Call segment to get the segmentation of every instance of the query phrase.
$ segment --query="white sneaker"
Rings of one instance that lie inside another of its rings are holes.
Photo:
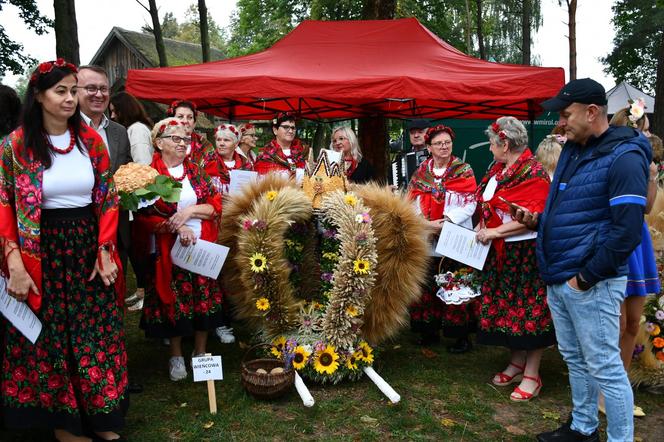
[[[235,342],[235,338],[233,334],[233,329],[229,327],[223,326],[216,328],[216,333],[219,338],[221,343],[224,344],[230,344]]]
[[[141,298],[135,303],[126,308],[129,311],[138,311],[142,310],[144,302],[144,299]]]
[[[171,381],[179,381],[187,377],[187,373],[185,364],[184,357],[180,356],[175,356],[170,358],[169,363],[169,374]]]

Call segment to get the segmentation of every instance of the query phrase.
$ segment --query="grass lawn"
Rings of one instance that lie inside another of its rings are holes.
[[[424,349],[412,344],[416,336],[405,330],[397,339],[382,346],[374,368],[402,396],[399,404],[392,406],[366,376],[357,382],[330,386],[308,385],[317,403],[313,408],[305,408],[294,389],[284,397],[272,402],[257,401],[243,390],[240,379],[240,362],[246,351],[239,344],[221,345],[215,337],[209,339],[209,351],[223,357],[224,380],[217,382],[218,415],[212,416],[208,412],[206,383],[193,383],[192,378],[176,383],[167,379],[168,350],[161,342],[145,339],[138,327],[139,313],[130,313],[126,322],[131,380],[144,384],[145,392],[132,396],[124,434],[131,442],[204,441],[321,440],[378,441],[387,439],[457,441],[532,441],[536,433],[556,428],[570,411],[570,394],[565,365],[554,348],[545,353],[541,373],[544,385],[540,397],[529,403],[514,403],[509,400],[510,387],[498,388],[491,385],[490,380],[494,373],[504,368],[507,362],[507,350],[480,346],[465,355],[448,355],[443,344]],[[636,421],[636,440],[660,442],[664,439],[664,397],[638,390],[635,400],[649,415]],[[49,433],[34,430],[25,432],[0,431],[0,441],[49,441]],[[237,334],[241,341],[248,342],[247,331],[240,329]],[[192,343],[185,343],[185,354],[191,353]],[[605,421],[602,417],[602,439],[606,438]]]

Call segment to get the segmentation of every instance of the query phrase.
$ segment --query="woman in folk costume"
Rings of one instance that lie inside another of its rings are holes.
[[[409,196],[416,201],[417,208],[438,233],[446,220],[472,229],[472,216],[476,207],[475,199],[476,181],[471,167],[452,154],[455,135],[452,129],[441,124],[427,130],[425,142],[431,156],[421,164],[412,177],[408,186]],[[428,344],[439,340],[439,330],[442,324],[445,336],[458,339],[456,344],[447,349],[453,353],[461,353],[470,349],[471,345],[468,336],[474,322],[474,312],[478,304],[473,302],[458,306],[445,304],[435,296],[437,288],[433,278],[429,283],[430,291],[425,292],[420,301],[411,307],[411,323],[414,330],[422,334],[421,344]],[[447,259],[443,264],[448,271],[453,271],[459,268],[459,264]],[[432,264],[431,277],[438,273],[438,259]]]
[[[0,171],[0,271],[7,280],[8,295],[26,302],[42,323],[41,332],[34,345],[7,321],[2,322],[4,331],[1,395],[5,426],[13,428],[45,427],[54,429],[56,439],[62,441],[87,441],[83,430],[91,430],[98,439],[115,440],[124,424],[123,411],[126,395],[127,377],[122,308],[119,304],[124,288],[116,247],[116,234],[118,219],[118,199],[110,171],[110,163],[106,147],[98,134],[82,122],[78,106],[76,66],[60,59],[40,64],[30,78],[24,102],[21,126],[7,137],[1,146]]]
[[[262,148],[258,156],[254,165],[254,170],[262,175],[272,172],[279,172],[288,174],[289,177],[294,177],[297,169],[304,169],[306,164],[306,159],[303,152],[303,146],[296,137],[296,132],[297,128],[294,116],[288,113],[280,113],[272,122],[272,127],[275,137],[269,144]]]
[[[214,146],[205,138],[196,132],[195,129],[198,112],[196,106],[193,102],[186,100],[174,100],[166,111],[167,117],[171,117],[176,119],[183,124],[187,136],[192,138],[187,153],[191,161],[200,166],[204,160],[214,154]]]
[[[149,337],[170,338],[169,376],[171,380],[176,381],[186,378],[187,374],[182,348],[182,336],[194,335],[194,355],[205,354],[208,330],[213,330],[221,324],[222,293],[216,280],[193,273],[173,265],[170,252],[177,240],[185,247],[200,239],[215,242],[217,237],[217,222],[221,212],[221,197],[212,184],[208,175],[187,157],[187,149],[191,141],[184,126],[174,118],[167,118],[157,123],[152,131],[155,152],[151,166],[161,174],[169,176],[183,184],[179,203],[167,203],[160,199],[153,205],[137,211],[136,220],[146,237],[154,233],[156,257],[153,274],[148,277],[141,326]]]
[[[238,145],[236,151],[250,163],[252,169],[253,171],[253,166],[257,158],[256,153],[253,151],[256,147],[258,137],[256,131],[256,127],[251,123],[244,123],[237,126],[240,132],[240,140]]]
[[[509,397],[514,401],[527,401],[539,395],[542,384],[539,374],[539,366],[544,349],[555,343],[555,336],[552,322],[546,300],[546,286],[539,277],[535,254],[535,234],[511,218],[507,201],[540,213],[543,211],[549,188],[550,180],[548,174],[527,147],[527,132],[522,123],[514,117],[501,117],[486,130],[495,162],[478,186],[477,198],[481,221],[477,236],[478,241],[485,243],[492,241],[490,252],[481,275],[482,284],[481,309],[478,336],[479,344],[505,346],[511,351],[510,361],[505,370],[496,374],[491,382],[498,386],[506,386],[521,381]]]
[[[222,124],[216,128],[214,132],[216,149],[213,155],[206,159],[203,163],[203,168],[210,177],[217,191],[222,194],[227,194],[230,183],[230,170],[252,170],[250,162],[236,150],[240,137],[240,131],[236,126],[229,124]]]

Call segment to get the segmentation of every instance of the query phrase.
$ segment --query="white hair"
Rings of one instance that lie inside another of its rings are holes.
[[[501,140],[500,133],[504,133],[504,137],[508,142],[509,150],[520,153],[524,151],[527,147],[528,141],[528,135],[525,126],[517,118],[510,116],[505,116],[497,119],[496,122],[489,126],[485,132],[490,141],[495,144],[500,144]],[[498,132],[494,131],[493,124],[497,124],[499,128]]]

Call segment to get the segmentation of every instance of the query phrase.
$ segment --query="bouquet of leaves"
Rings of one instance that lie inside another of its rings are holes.
[[[165,202],[174,203],[179,201],[182,185],[171,177],[164,175],[160,175],[156,170],[149,166],[136,163],[129,163],[120,167],[114,175],[114,179],[120,199],[120,204],[123,209],[134,211],[144,207],[150,206],[160,198]]]
[[[646,321],[646,331],[648,332],[652,347],[652,351],[657,359],[658,360],[664,362],[664,295],[656,295],[649,299],[649,300],[644,308],[644,314]]]
[[[470,268],[464,267],[454,272],[447,272],[435,275],[434,279],[439,287],[439,289],[436,295],[447,304],[460,305],[468,302],[472,299],[480,295],[481,292],[474,271]]]

